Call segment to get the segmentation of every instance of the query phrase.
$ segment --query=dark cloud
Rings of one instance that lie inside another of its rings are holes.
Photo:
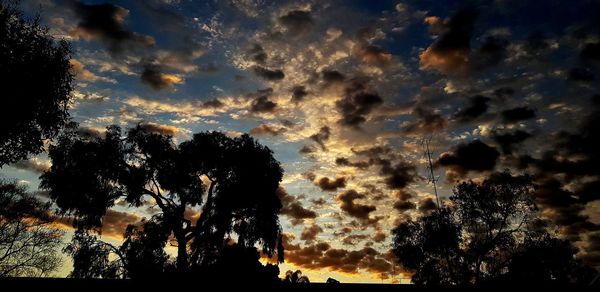
[[[439,131],[446,128],[448,125],[447,119],[431,110],[421,106],[416,106],[413,110],[412,114],[416,115],[417,119],[413,121],[403,124],[402,131],[406,133],[411,134],[430,133]]]
[[[316,133],[310,136],[309,138],[319,144],[323,151],[327,150],[325,143],[329,140],[331,132],[330,133],[330,129],[328,126],[324,126],[319,129],[319,132]]]
[[[367,195],[361,194],[352,189],[338,195],[337,198],[341,203],[340,208],[351,216],[360,219],[364,220],[368,220],[370,213],[376,210],[376,207],[372,205],[364,205],[359,203],[355,203],[354,200],[359,199],[365,199]]]
[[[85,39],[92,39],[97,38],[106,44],[112,53],[119,53],[125,50],[133,49],[137,46],[141,46],[146,47],[154,45],[154,39],[149,36],[143,36],[137,33],[127,30],[124,24],[129,11],[122,7],[107,3],[101,4],[87,4],[76,1],[73,5],[75,12],[80,20],[74,33]]]
[[[513,147],[521,143],[531,137],[532,137],[532,134],[526,131],[522,130],[516,130],[511,132],[500,133],[496,131],[492,132],[492,137],[495,142],[499,144],[502,150],[505,155],[513,153]]]
[[[394,203],[393,207],[399,211],[402,212],[414,209],[416,209],[416,204],[410,201],[410,199],[412,199],[414,195],[411,193],[405,190],[401,190],[396,192],[397,201]]]
[[[488,108],[488,103],[491,99],[488,97],[477,95],[469,98],[467,106],[459,110],[454,116],[457,119],[462,122],[468,122],[474,120],[482,115],[487,112]]]
[[[435,210],[437,209],[437,205],[436,204],[433,200],[432,198],[426,197],[428,198],[424,198],[419,201],[418,209],[421,213],[425,214],[429,214],[430,212]]]
[[[294,36],[298,36],[303,35],[307,33],[312,29],[314,22],[310,11],[293,10],[288,12],[284,15],[278,18],[278,22],[284,27],[288,35]]]
[[[384,183],[391,189],[401,189],[405,187],[410,183],[414,181],[418,176],[416,168],[414,165],[406,161],[400,161],[393,165],[388,161],[384,161],[380,170],[381,175],[385,176]]]
[[[308,94],[308,92],[306,90],[305,86],[294,86],[291,91],[292,93],[292,102],[301,102]]]
[[[371,88],[366,80],[355,78],[346,83],[345,90],[345,97],[335,103],[342,116],[339,122],[346,126],[357,127],[366,121],[366,116],[376,107],[383,103],[383,100],[379,94]]]
[[[258,64],[264,64],[267,60],[268,56],[261,45],[257,44],[254,44],[252,48],[249,49],[246,53],[246,54],[250,60]]]
[[[495,148],[487,145],[479,140],[475,140],[465,144],[460,144],[452,149],[450,152],[446,152],[440,155],[436,162],[436,165],[440,165],[453,170],[459,174],[463,175],[470,171],[479,171],[492,170],[495,166],[500,154]]]
[[[319,199],[313,199],[310,201],[314,204],[312,205],[318,206],[322,206],[326,204],[327,202],[324,198],[320,197]]]
[[[345,166],[350,166],[355,167],[360,169],[364,169],[368,168],[371,164],[367,161],[359,161],[353,162],[346,158],[342,157],[338,157],[335,161],[336,165]]]
[[[140,222],[141,218],[134,214],[125,212],[121,212],[113,210],[108,210],[102,220],[102,226],[101,231],[102,235],[118,238],[122,238],[126,229],[128,225],[132,224],[136,224]]]
[[[576,67],[569,70],[568,80],[572,81],[589,82],[594,81],[595,77],[595,75],[593,71],[589,68],[583,67]]]
[[[305,145],[303,145],[299,150],[298,152],[302,154],[308,154],[316,152],[317,150],[316,148],[311,146]]]
[[[339,83],[343,82],[346,78],[343,74],[336,70],[323,70],[321,73],[321,77],[325,84],[328,85]]]
[[[279,128],[265,124],[260,124],[260,125],[250,130],[250,134],[253,135],[259,136],[266,135],[277,136],[282,134],[286,132],[288,130],[287,129],[283,127],[279,127]]]
[[[513,123],[534,118],[536,117],[536,115],[535,110],[529,107],[525,106],[523,107],[518,107],[511,109],[502,111],[501,116],[502,114],[502,118],[505,123]]]
[[[399,211],[402,212],[414,209],[416,209],[416,204],[412,202],[408,201],[399,201],[401,200],[394,202],[393,207]]]
[[[259,90],[255,93],[249,96],[254,98],[251,105],[250,111],[259,113],[268,112],[273,112],[277,106],[277,104],[269,99],[269,98],[273,92],[273,88],[268,88]]]
[[[475,56],[471,56],[475,58],[475,60],[473,66],[477,69],[481,69],[490,66],[496,65],[505,58],[507,53],[507,49],[509,42],[506,38],[498,36],[487,36],[483,42],[483,43]]]
[[[466,8],[457,12],[446,22],[441,23],[437,20],[436,24],[443,26],[443,32],[432,45],[423,52],[420,56],[420,65],[422,69],[432,68],[440,71],[444,73],[465,73],[469,68],[470,42],[478,12],[470,8]]]
[[[372,236],[372,240],[379,243],[384,242],[387,237],[387,235],[385,233],[381,232],[377,232]]]
[[[285,189],[280,186],[277,190],[277,194],[282,204],[282,207],[279,214],[285,215],[291,218],[292,224],[296,225],[301,224],[306,219],[313,219],[317,217],[316,212],[305,208],[301,204],[296,197],[289,195]]]
[[[584,183],[578,187],[575,191],[575,193],[582,204],[585,204],[593,201],[600,200],[600,180],[595,180],[588,182]]]
[[[279,69],[272,70],[270,69],[265,68],[261,66],[255,66],[253,70],[254,73],[259,77],[265,80],[270,81],[279,81],[283,79],[284,79],[285,75],[283,71]]]
[[[600,42],[589,42],[584,45],[582,51],[581,49],[580,57],[584,60],[600,60]]]
[[[174,85],[182,83],[183,79],[178,75],[174,74],[165,73],[163,67],[159,65],[155,64],[144,64],[143,66],[144,68],[141,77],[142,82],[146,84],[151,86],[154,90],[161,90],[166,88],[173,87]]]
[[[313,242],[316,238],[319,233],[323,232],[322,228],[316,224],[311,224],[313,225],[304,228],[301,234],[301,235],[300,239],[305,241],[306,244],[309,244]]]
[[[286,247],[285,254],[286,262],[305,269],[326,269],[348,273],[356,274],[362,270],[373,273],[377,273],[381,279],[386,279],[392,274],[392,264],[387,260],[394,257],[387,254],[383,254],[372,248],[368,247],[358,250],[333,249],[328,243],[321,242],[316,244],[302,247],[291,245],[292,249]]]
[[[223,106],[224,105],[221,101],[216,98],[214,99],[213,99],[203,102],[202,105],[206,107],[213,108],[219,108]]]
[[[515,94],[515,90],[513,88],[509,87],[501,87],[499,88],[494,90],[494,96],[498,98],[500,100],[505,100],[506,98],[511,96]]]
[[[78,129],[78,134],[85,137],[94,138],[102,137],[104,136],[104,132],[94,128],[92,128],[80,126]]]
[[[327,177],[322,177],[313,183],[324,191],[335,191],[340,188],[344,188],[346,185],[346,178],[344,177],[339,177],[335,179],[331,179]]]
[[[359,50],[358,54],[358,58],[363,62],[368,64],[372,64],[380,66],[385,66],[389,64],[392,60],[392,54],[388,53],[382,48],[378,46],[374,45],[369,45]]]
[[[143,129],[149,132],[158,134],[165,135],[173,136],[179,132],[179,130],[177,127],[169,125],[165,125],[149,122],[145,123],[140,123],[138,126]]]

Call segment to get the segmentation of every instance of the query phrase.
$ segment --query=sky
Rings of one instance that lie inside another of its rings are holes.
[[[429,141],[440,200],[447,200],[456,181],[479,180],[498,170],[532,174],[538,187],[535,194],[542,215],[550,221],[557,234],[572,241],[579,250],[578,255],[592,265],[600,267],[600,162],[597,123],[600,114],[600,19],[594,16],[600,9],[600,2],[591,0],[569,1],[425,1],[277,1],[243,0],[198,1],[180,0],[110,1],[31,0],[19,4],[30,15],[38,14],[55,38],[70,40],[73,49],[71,64],[76,77],[70,114],[86,130],[98,133],[112,123],[125,128],[141,124],[153,131],[171,135],[180,143],[197,132],[217,130],[232,136],[249,133],[271,149],[285,170],[280,197],[284,205],[280,218],[285,235],[286,261],[279,270],[300,269],[313,281],[325,281],[329,276],[344,282],[408,282],[411,277],[394,262],[390,232],[399,222],[425,214],[435,208],[433,187],[429,180],[423,141]],[[125,226],[158,212],[151,208],[129,208],[119,203],[105,216],[102,237],[119,243]],[[47,156],[43,154],[1,169],[1,173],[37,190],[40,172],[51,166]],[[71,268],[67,258],[57,276],[66,276]]]

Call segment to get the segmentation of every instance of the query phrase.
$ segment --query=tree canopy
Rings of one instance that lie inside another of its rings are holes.
[[[65,41],[56,42],[48,32],[48,29],[40,25],[37,19],[27,20],[22,13],[6,1],[0,1],[0,77],[3,87],[3,104],[0,108],[0,167],[26,158],[30,154],[38,154],[42,152],[44,145],[44,140],[54,137],[69,118],[68,109],[71,97],[73,75],[70,71],[70,45]]]
[[[47,190],[62,214],[72,216],[76,226],[82,230],[101,228],[105,214],[117,201],[124,202],[131,208],[149,204],[159,208],[160,212],[140,224],[130,226],[125,233],[125,241],[121,247],[109,249],[117,252],[128,277],[150,276],[149,269],[153,269],[157,272],[165,271],[167,259],[164,249],[166,243],[177,246],[177,258],[174,265],[179,273],[188,271],[192,268],[210,266],[217,263],[233,240],[240,246],[250,249],[258,246],[265,255],[283,260],[283,250],[278,213],[282,206],[276,192],[284,172],[270,149],[261,145],[247,134],[232,138],[218,132],[204,132],[195,134],[192,139],[176,145],[171,136],[152,132],[140,125],[123,133],[119,127],[110,126],[102,136],[91,136],[79,132],[75,125],[64,131],[49,149],[52,167],[41,176],[41,187]],[[90,239],[82,235],[73,244],[73,252],[82,246],[95,246],[83,243]],[[185,215],[191,209],[201,214],[195,222]],[[79,267],[90,267],[94,265],[83,265]],[[84,273],[72,275],[89,275]]]
[[[482,182],[468,181],[459,183],[454,189],[454,195],[450,197],[450,203],[416,219],[403,222],[393,230],[394,237],[393,250],[401,265],[414,273],[412,279],[414,283],[428,285],[481,284],[502,281],[506,283],[572,283],[589,282],[595,273],[575,258],[576,250],[567,240],[563,240],[549,233],[545,221],[540,218],[532,194],[534,187],[530,177],[526,175],[514,176],[507,172],[493,174]]]
[[[13,182],[0,181],[0,277],[15,276],[48,276],[60,266],[61,259],[58,253],[63,232],[56,228],[52,227],[53,217],[50,211],[50,204],[41,202],[33,195],[27,192],[24,186]]]

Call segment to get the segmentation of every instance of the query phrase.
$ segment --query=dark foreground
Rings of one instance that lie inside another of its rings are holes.
[[[120,280],[86,279],[44,278],[0,278],[0,291],[20,292],[33,291],[55,291],[59,292],[76,291],[80,292],[97,291],[115,292],[120,291],[159,291],[163,292],[170,291],[242,291],[246,292],[275,291],[359,291],[363,292],[374,291],[495,291],[513,292],[520,291],[600,291],[598,286],[583,286],[537,285],[530,283],[526,283],[518,285],[499,285],[475,287],[427,287],[411,285],[391,284],[334,284],[316,283],[293,285],[271,285],[267,286],[238,281],[233,277],[217,281],[207,281],[200,279],[194,281],[186,280],[170,281],[147,279],[149,280]]]

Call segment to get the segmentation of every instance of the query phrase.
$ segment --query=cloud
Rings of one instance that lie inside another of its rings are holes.
[[[299,150],[298,152],[301,154],[308,154],[316,152],[317,150],[316,148],[311,146],[305,145],[303,145]]]
[[[103,216],[102,223],[101,234],[107,236],[117,238],[122,238],[125,230],[128,225],[133,224],[139,223],[142,218],[137,215],[132,213],[122,212],[117,211],[109,209],[104,217]]]
[[[529,107],[526,106],[522,107],[518,107],[511,109],[502,111],[501,115],[502,115],[503,122],[508,123],[515,123],[521,121],[530,119],[535,118],[536,114],[534,109],[533,109]]]
[[[491,170],[495,167],[497,159],[499,158],[500,154],[495,148],[487,145],[479,140],[475,140],[465,144],[460,144],[455,147],[449,152],[442,153],[434,164],[445,167],[454,171],[460,175],[464,175],[470,171],[480,171]]]
[[[184,79],[181,75],[177,74],[164,73],[162,67],[158,65],[152,64],[145,64],[144,69],[141,75],[141,79],[143,83],[150,85],[154,90],[160,90],[184,83]]]
[[[297,225],[302,223],[306,219],[313,219],[317,217],[317,213],[311,210],[304,208],[297,198],[288,194],[283,187],[279,187],[277,190],[277,194],[279,198],[282,203],[282,209],[280,210],[280,214],[288,216],[292,219],[292,224]]]
[[[492,133],[492,137],[495,142],[499,144],[502,150],[505,155],[513,153],[513,147],[521,143],[531,137],[532,137],[532,133],[522,130],[516,130],[512,132],[499,133],[497,130]]]
[[[252,135],[261,136],[265,135],[278,136],[286,132],[288,130],[284,127],[281,127],[277,128],[274,126],[269,125],[265,124],[260,124],[260,125],[250,130],[250,134]]]
[[[250,110],[253,112],[261,113],[268,112],[273,112],[277,106],[277,103],[276,103],[272,101],[266,96],[261,96],[256,99],[252,102]]]
[[[327,177],[322,177],[318,180],[314,181],[315,186],[316,185],[324,191],[335,191],[339,188],[344,188],[346,185],[346,178],[344,177],[339,177],[334,180]]]
[[[273,102],[269,98],[273,93],[273,88],[266,88],[258,90],[254,93],[250,94],[249,97],[253,99],[251,103],[250,111],[253,112],[260,113],[273,112],[277,106],[277,103]]]
[[[358,250],[350,250],[333,248],[328,244],[323,241],[318,243],[302,247],[294,246],[291,250],[286,247],[285,254],[286,262],[305,269],[311,269],[315,270],[322,269],[327,269],[347,273],[356,274],[362,271],[378,274],[379,278],[386,279],[392,274],[392,264],[387,260],[392,255],[383,254],[372,248],[368,247]]]
[[[358,58],[363,62],[368,64],[372,64],[380,66],[386,66],[391,62],[392,58],[392,54],[388,53],[382,48],[378,46],[374,45],[369,45],[359,50],[358,54]]]
[[[342,99],[337,101],[336,105],[342,116],[338,122],[345,126],[357,127],[366,121],[366,116],[376,107],[383,103],[382,97],[369,85],[367,80],[356,78],[355,79],[349,80],[345,86],[345,97]]]
[[[470,41],[477,14],[476,10],[470,9],[464,9],[459,11],[448,20],[443,23],[443,32],[434,43],[420,54],[420,68],[424,70],[427,69],[435,69],[443,73],[465,73],[469,68]],[[434,25],[439,25],[439,21],[429,22]]]
[[[310,11],[296,10],[292,10],[283,15],[278,18],[278,23],[282,25],[285,29],[286,33],[291,36],[299,36],[307,34],[312,29],[314,22]]]
[[[488,97],[478,95],[471,97],[468,101],[468,105],[464,108],[461,109],[453,116],[457,119],[462,122],[468,122],[474,120],[482,115],[487,112],[488,108],[488,103],[491,99]]]
[[[78,60],[76,59],[70,59],[69,62],[71,66],[71,70],[76,77],[81,80],[92,82],[101,81],[116,84],[116,80],[104,77],[99,76],[90,71],[85,68],[85,65]]]
[[[76,1],[73,5],[75,12],[80,19],[80,21],[72,34],[87,40],[98,39],[106,44],[112,53],[120,53],[126,50],[130,50],[140,46],[143,47],[151,47],[155,43],[154,38],[129,31],[124,24],[129,11],[122,7],[107,3],[101,4],[87,4]]]
[[[30,171],[36,173],[40,173],[40,174],[50,169],[51,165],[52,165],[50,160],[42,160],[38,158],[34,157],[31,158],[27,160],[21,160],[17,162],[10,165],[11,166],[18,169]]]
[[[594,81],[595,77],[594,73],[591,69],[583,67],[576,67],[569,70],[568,79],[568,80],[578,82],[590,82]]]
[[[148,122],[144,123],[140,123],[139,126],[143,129],[149,132],[158,134],[165,135],[173,136],[180,132],[180,129],[174,126],[170,125],[164,125],[151,122]]]
[[[294,86],[291,91],[292,93],[292,102],[301,102],[308,94],[308,93],[305,86]]]
[[[283,80],[285,76],[284,72],[280,69],[271,70],[260,66],[255,66],[253,72],[259,77],[265,80],[270,81],[278,81]]]
[[[343,74],[336,70],[323,70],[321,73],[321,77],[323,81],[324,81],[326,85],[330,85],[343,82],[346,78]]]
[[[367,168],[372,164],[368,161],[358,161],[354,162],[349,160],[349,159],[342,157],[337,157],[335,161],[336,165],[343,166],[350,166],[355,167],[361,169],[365,169]]]
[[[416,204],[410,201],[410,199],[412,199],[414,195],[412,193],[405,190],[400,190],[395,193],[395,195],[398,200],[394,202],[394,203],[393,207],[397,210],[401,212],[407,211],[409,210],[416,209]]]
[[[309,244],[313,242],[316,238],[319,233],[323,232],[323,229],[319,226],[315,224],[313,224],[303,229],[300,239],[305,241],[306,244]]]
[[[384,181],[387,186],[391,189],[401,189],[405,187],[410,183],[415,181],[418,176],[416,169],[414,165],[406,161],[398,161],[393,167],[390,161],[381,160],[382,166],[379,173],[385,177]]]
[[[257,64],[264,64],[267,60],[268,56],[264,49],[261,45],[257,44],[254,44],[251,48],[246,51],[246,57]]]
[[[423,198],[419,201],[418,208],[419,211],[424,214],[428,214],[432,211],[437,209],[437,205],[433,200],[432,198],[428,197],[424,198]]]
[[[341,203],[340,208],[349,215],[356,218],[364,220],[368,220],[370,213],[376,210],[376,207],[373,205],[364,205],[359,203],[355,203],[354,200],[358,199],[362,199],[366,198],[366,195],[360,194],[354,190],[350,189],[345,192],[338,195],[337,198]]]
[[[319,130],[320,131],[310,136],[309,138],[314,141],[320,145],[323,151],[327,150],[325,143],[329,140],[331,134],[330,127],[326,126],[322,126]]]
[[[439,131],[445,129],[448,125],[448,120],[439,114],[432,111],[431,110],[421,106],[416,106],[413,110],[413,115],[416,115],[417,119],[414,121],[407,122],[402,124],[402,132],[409,134],[415,134],[430,133]]]

